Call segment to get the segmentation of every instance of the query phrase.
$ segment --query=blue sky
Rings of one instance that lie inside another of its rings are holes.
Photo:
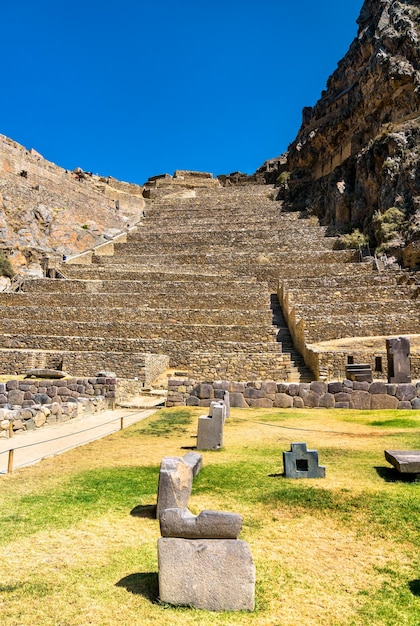
[[[85,0],[79,4],[46,0],[2,0],[0,10],[3,26],[0,41],[3,92],[0,102],[0,132],[29,148],[35,148],[46,158],[67,169],[79,166],[86,170],[132,182],[143,183],[149,176],[181,169],[211,171],[214,175],[236,171],[252,173],[266,160],[280,155],[295,137],[300,125],[302,108],[315,104],[335,68],[357,33],[357,20],[363,0],[284,1],[216,0],[209,2],[186,0],[157,2],[138,0]]]

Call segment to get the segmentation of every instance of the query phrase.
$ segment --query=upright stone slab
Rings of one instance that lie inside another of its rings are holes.
[[[290,452],[283,452],[283,457],[284,473],[287,478],[325,478],[326,470],[324,466],[319,466],[318,461],[318,452],[315,450],[307,450],[307,443],[292,443]]]
[[[410,368],[410,343],[408,337],[398,337],[394,338],[386,339],[386,345],[388,365],[388,383],[411,383]]]
[[[212,402],[210,408],[210,416],[200,416],[198,420],[197,445],[197,450],[213,450],[220,449],[223,445],[223,430],[226,413],[226,404],[220,403]]]
[[[215,611],[253,611],[255,602],[255,586],[256,574],[251,552],[247,543],[240,540],[222,539],[190,539],[161,537],[158,542],[159,593],[160,601],[175,605],[189,605],[199,609]]]
[[[192,490],[193,474],[193,467],[181,457],[164,457],[161,462],[159,477],[156,515],[159,520],[163,511],[168,508],[187,507]]]

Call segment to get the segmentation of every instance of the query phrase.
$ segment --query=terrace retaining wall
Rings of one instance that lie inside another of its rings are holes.
[[[401,409],[420,410],[420,382],[415,383],[393,384],[377,381],[371,383],[365,382],[354,382],[346,379],[338,382],[287,383],[271,381],[231,382],[226,380],[214,382],[201,382],[188,378],[173,378],[168,381],[167,407],[182,406],[197,406],[208,407],[212,401],[222,399],[225,391],[229,391],[230,403],[231,407],[248,408],[314,408],[319,407],[327,409],[336,408],[367,410]]]

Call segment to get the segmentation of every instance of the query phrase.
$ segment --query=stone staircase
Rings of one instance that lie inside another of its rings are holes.
[[[308,381],[319,375],[319,366],[306,347],[312,341],[373,333],[412,331],[416,328],[415,288],[403,281],[404,272],[381,274],[370,264],[357,262],[356,252],[334,250],[335,241],[315,219],[298,213],[283,212],[281,203],[271,200],[271,189],[261,185],[197,189],[194,197],[159,196],[147,201],[145,216],[138,228],[128,233],[126,243],[112,242],[103,249],[58,266],[58,278],[25,280],[18,293],[0,293],[0,373],[20,373],[40,363],[45,367],[57,363],[74,375],[89,375],[100,369],[114,370],[118,377],[137,378],[147,387],[164,369],[175,368],[200,381],[273,379],[280,381]],[[404,303],[406,313],[399,325],[397,302]]]
[[[292,337],[279,302],[277,294],[272,294],[271,299],[271,308],[273,316],[272,323],[278,329],[277,336],[277,340],[281,343],[283,351],[290,354],[291,358],[291,366],[288,378],[288,382],[311,382],[314,378],[313,372],[307,367],[301,354],[295,348]]]

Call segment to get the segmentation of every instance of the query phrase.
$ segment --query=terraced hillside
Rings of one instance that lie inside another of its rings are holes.
[[[406,311],[403,326],[397,315],[397,302],[414,297],[413,286],[394,287],[404,273],[379,274],[373,264],[357,262],[354,251],[334,251],[335,238],[328,237],[317,221],[297,213],[283,212],[281,203],[273,201],[273,190],[263,184],[227,187],[198,189],[192,194],[163,194],[148,201],[143,221],[127,238],[127,242],[108,246],[107,252],[71,259],[59,269],[66,279],[26,279],[19,293],[0,293],[0,366],[4,373],[24,371],[28,367],[60,366],[75,375],[88,375],[99,369],[113,369],[119,377],[138,377],[146,383],[167,366],[186,370],[195,380],[302,380],[321,375],[319,362],[308,356],[308,343],[341,337],[418,332],[418,315],[415,306]],[[295,349],[279,304],[279,299],[298,351],[305,355],[315,374],[306,369]],[[373,292],[376,306],[371,303]]]

